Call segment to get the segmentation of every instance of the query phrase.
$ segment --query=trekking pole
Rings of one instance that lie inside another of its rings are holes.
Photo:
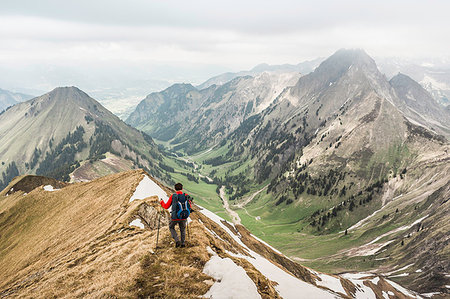
[[[186,222],[188,236],[188,241],[190,241],[189,225],[188,223],[189,223],[187,219]]]
[[[155,251],[158,247],[159,235],[160,225],[160,221],[161,215],[159,207],[158,209],[158,213],[159,215],[158,220],[157,235],[157,236]]]

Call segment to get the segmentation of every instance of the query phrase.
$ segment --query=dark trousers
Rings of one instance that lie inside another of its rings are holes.
[[[185,242],[186,224],[187,221],[186,220],[176,221],[171,220],[169,224],[169,226],[170,232],[176,243],[177,241],[178,243],[179,239],[177,233],[175,229],[176,224],[178,224],[180,229],[181,241],[182,244],[186,243]]]

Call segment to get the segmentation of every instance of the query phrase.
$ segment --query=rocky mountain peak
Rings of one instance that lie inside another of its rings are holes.
[[[58,97],[67,96],[71,96],[75,95],[84,96],[88,96],[85,92],[78,88],[74,86],[67,86],[65,87],[58,87],[54,89],[48,93],[51,96],[60,96]]]
[[[376,71],[377,69],[375,61],[362,49],[341,49],[336,52],[331,56],[319,65],[315,72],[323,72],[328,73],[330,77],[338,77],[354,66],[358,67],[362,67],[366,68],[370,70]]]
[[[421,86],[418,83],[408,76],[404,74],[399,72],[398,74],[391,78],[391,80],[389,81],[391,85],[396,86],[408,85],[413,84],[411,85]]]
[[[196,89],[192,84],[188,83],[176,83],[164,90],[166,92],[171,92],[186,93],[193,90],[197,90]]]

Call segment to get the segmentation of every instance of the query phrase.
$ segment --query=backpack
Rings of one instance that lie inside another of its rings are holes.
[[[186,220],[189,216],[191,212],[191,206],[187,196],[183,193],[184,194],[173,194],[172,197],[172,210],[171,215],[172,220]]]

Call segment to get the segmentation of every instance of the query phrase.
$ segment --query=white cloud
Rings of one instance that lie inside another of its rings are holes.
[[[137,0],[125,2],[119,1],[69,1],[44,0],[40,1],[11,1],[0,4],[0,69],[31,68],[37,66],[76,69],[102,68],[111,66],[147,69],[153,72],[149,77],[164,73],[170,78],[170,72],[164,72],[162,68],[181,69],[179,75],[188,81],[206,79],[216,71],[248,69],[259,63],[297,63],[301,61],[330,55],[339,48],[350,47],[364,48],[370,55],[379,56],[421,57],[448,56],[450,29],[450,23],[446,15],[450,7],[449,1],[376,1],[372,2],[351,0],[337,1],[326,0],[306,1],[189,1],[151,1]],[[199,67],[205,70],[198,74]]]

